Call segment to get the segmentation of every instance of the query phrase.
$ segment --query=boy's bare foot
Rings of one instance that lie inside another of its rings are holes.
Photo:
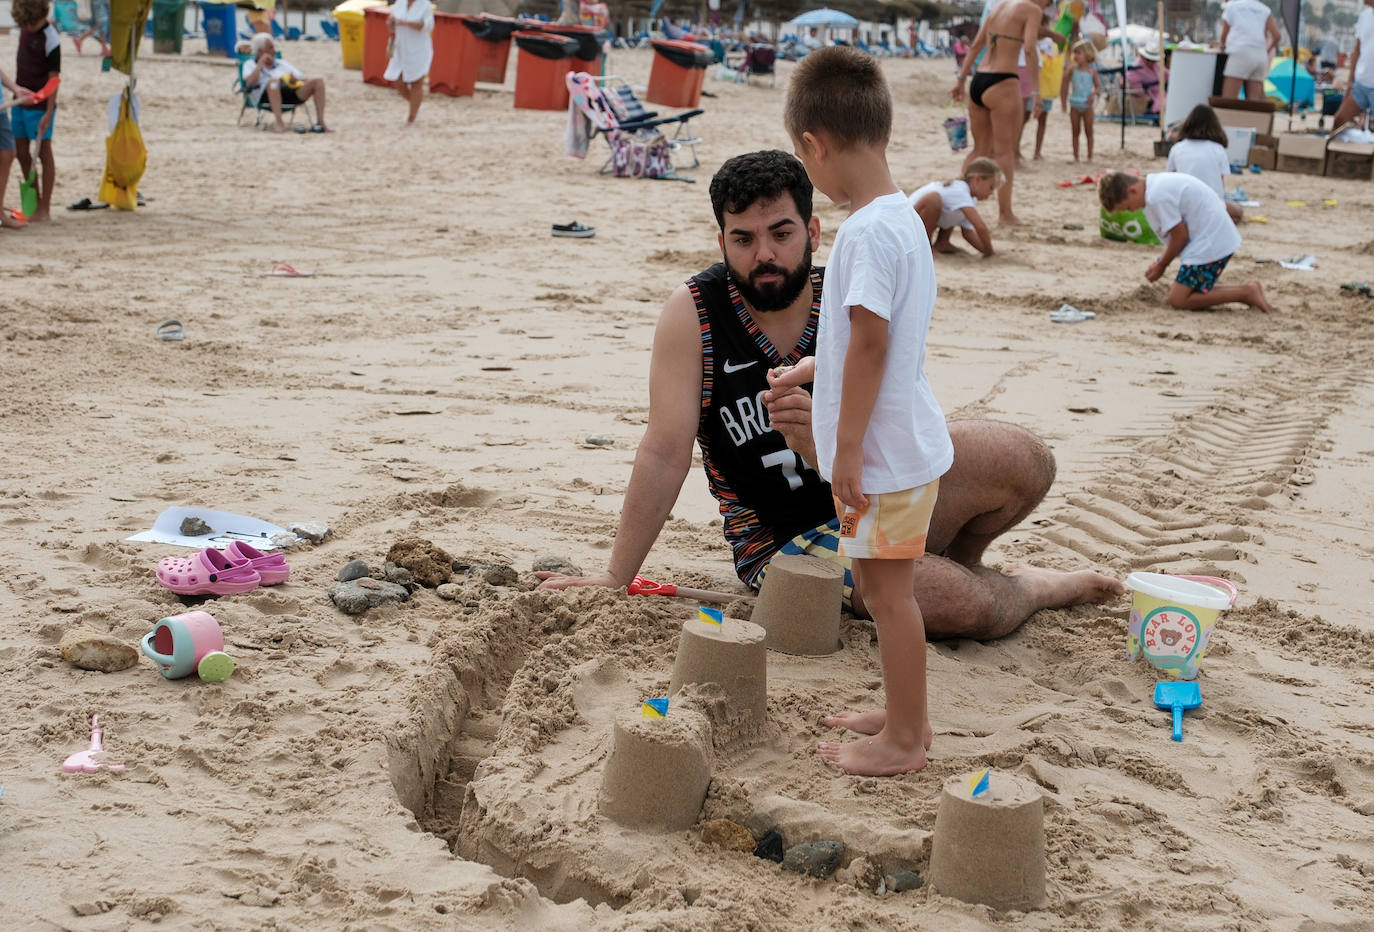
[[[1015,577],[1027,586],[1027,593],[1034,604],[1057,607],[1106,601],[1125,593],[1125,587],[1121,581],[1090,570],[1064,572],[1017,564],[1005,569],[1006,576]]]
[[[877,735],[886,724],[886,709],[880,709],[864,712],[843,712],[836,715],[827,716],[822,720],[827,727],[842,728],[866,735]],[[928,721],[923,726],[923,747],[929,751],[933,741],[933,730]]]
[[[0,227],[11,229],[21,229],[27,226],[27,221],[22,221],[12,215],[8,209],[0,209]]]
[[[1246,287],[1251,294],[1247,300],[1250,306],[1257,308],[1265,313],[1272,313],[1274,309],[1264,296],[1261,283],[1257,280],[1252,280],[1246,283]]]
[[[1038,152],[1033,155],[1033,161],[1039,161],[1043,159],[1043,157],[1041,153]]]
[[[954,245],[948,241],[938,241],[932,245],[932,252],[943,254],[963,254],[964,250]]]
[[[40,222],[49,221],[51,218],[50,211],[46,208],[39,207],[41,208],[36,209],[34,214],[26,219],[30,222]]]
[[[1013,214],[999,215],[999,224],[1006,226],[1024,226],[1029,225],[1029,222],[1020,219]]]
[[[925,749],[921,747],[910,749],[902,747],[889,739],[884,733],[845,744],[822,742],[818,744],[818,753],[830,763],[847,773],[859,775],[886,776],[916,771],[925,767],[927,762]]]

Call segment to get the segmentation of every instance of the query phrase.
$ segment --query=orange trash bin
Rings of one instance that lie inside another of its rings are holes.
[[[429,74],[429,93],[444,93],[450,96],[473,96],[475,88],[475,63],[472,52],[468,47],[470,34],[459,15],[435,11],[435,26],[432,34],[433,57]]]
[[[587,72],[592,75],[600,75],[602,71],[602,51],[603,35],[596,27],[576,24],[551,24],[544,24],[542,31],[575,39],[578,43],[578,49],[573,58],[571,70]]]
[[[672,107],[696,108],[699,104],[707,66],[711,63],[713,55],[709,47],[695,43],[681,40],[655,40],[650,41],[655,51],[646,97],[647,101]]]
[[[465,39],[465,55],[469,46],[475,54],[475,80],[504,85],[512,33],[524,27],[514,19],[483,14],[475,16],[469,15],[461,16],[469,34]]]
[[[518,50],[514,98],[514,106],[519,109],[566,110],[569,104],[569,93],[564,76],[572,70],[572,60],[578,48],[577,40],[549,33],[522,30],[512,34]]]
[[[362,79],[367,83],[387,87],[393,87],[394,83],[385,79],[384,75],[389,62],[387,51],[390,36],[387,23],[390,12],[390,6],[381,5],[367,8],[364,13]]]

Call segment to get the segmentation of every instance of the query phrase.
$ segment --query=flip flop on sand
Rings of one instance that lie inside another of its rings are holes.
[[[552,224],[552,235],[556,237],[579,238],[589,238],[595,236],[595,228],[583,225],[575,221],[569,224]]]
[[[278,263],[272,267],[271,271],[266,274],[270,276],[287,277],[312,277],[315,272],[307,270],[300,270],[287,263]]]
[[[1075,323],[1096,318],[1095,312],[1082,310],[1064,303],[1061,308],[1049,313],[1050,320],[1055,323]]]
[[[68,206],[67,210],[81,211],[107,209],[110,205],[103,202],[95,201],[87,197]]]
[[[167,341],[180,341],[185,339],[187,333],[182,323],[176,319],[168,319],[158,325],[155,331],[155,336],[158,340]]]

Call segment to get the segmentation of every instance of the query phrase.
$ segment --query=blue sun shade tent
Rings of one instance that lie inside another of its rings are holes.
[[[1295,65],[1291,58],[1279,58],[1274,61],[1264,88],[1266,96],[1277,99],[1285,104],[1289,103],[1290,91],[1297,105],[1311,105],[1314,101],[1314,79],[1303,67]],[[1294,77],[1296,66],[1296,84]]]

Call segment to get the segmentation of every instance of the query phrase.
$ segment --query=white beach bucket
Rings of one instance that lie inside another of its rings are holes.
[[[1154,573],[1136,572],[1126,578],[1125,585],[1134,592],[1128,626],[1127,656],[1132,660],[1144,656],[1151,664],[1169,677],[1190,680],[1196,677],[1210,639],[1210,634],[1221,611],[1233,606],[1238,595],[1237,587],[1223,578],[1200,576],[1178,576]]]

